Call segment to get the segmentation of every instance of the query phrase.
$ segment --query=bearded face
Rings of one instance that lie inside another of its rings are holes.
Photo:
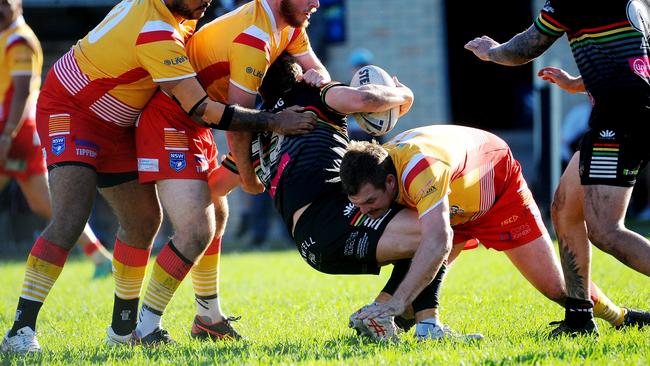
[[[205,11],[210,4],[212,0],[172,0],[167,3],[167,6],[171,12],[180,16],[186,19],[199,19],[204,15]]]
[[[319,6],[319,2],[311,0],[281,0],[280,5],[280,13],[289,26],[296,28],[301,28],[309,26],[309,21],[311,14],[315,12]]]

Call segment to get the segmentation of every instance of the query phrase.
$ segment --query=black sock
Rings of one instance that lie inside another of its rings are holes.
[[[428,309],[434,309],[439,307],[439,294],[440,288],[446,272],[446,265],[443,263],[440,268],[432,282],[424,288],[420,294],[415,298],[412,304],[413,305],[413,309],[416,313],[423,310]]]
[[[35,331],[36,329],[36,322],[38,314],[43,303],[41,302],[25,299],[20,296],[13,325],[9,333],[10,337],[15,335],[18,330],[26,326],[30,328]]]
[[[581,328],[593,319],[593,302],[590,300],[579,299],[567,297],[565,305],[565,321],[568,326],[572,328]]]
[[[393,270],[390,277],[387,282],[382,291],[391,295],[393,295],[397,288],[404,278],[410,267],[411,259],[405,259],[397,261],[393,264]]]
[[[132,333],[136,326],[139,298],[126,300],[115,296],[114,303],[111,327],[116,334],[122,336],[127,335]]]

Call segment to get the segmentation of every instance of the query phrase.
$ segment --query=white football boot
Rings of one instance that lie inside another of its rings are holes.
[[[26,326],[17,331],[15,335],[9,338],[9,331],[4,337],[0,346],[0,351],[6,353],[16,353],[20,354],[37,353],[42,351],[37,339],[36,334],[30,327]]]

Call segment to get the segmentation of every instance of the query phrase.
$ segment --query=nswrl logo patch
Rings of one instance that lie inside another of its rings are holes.
[[[51,149],[53,154],[57,156],[61,155],[65,150],[66,146],[65,137],[61,136],[56,136],[58,137],[53,137],[51,140]]]
[[[169,155],[169,161],[170,167],[176,171],[176,172],[180,172],[182,170],[186,167],[186,161],[185,154],[180,152],[170,152]]]

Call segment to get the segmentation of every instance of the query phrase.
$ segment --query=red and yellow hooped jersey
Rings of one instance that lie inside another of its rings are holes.
[[[285,50],[295,56],[308,53],[310,49],[309,41],[305,29],[288,27],[279,30],[272,12],[266,0],[256,0],[243,5],[237,9],[218,18],[202,27],[188,42],[187,51],[191,62],[198,74],[199,80],[212,99],[223,102],[228,100],[228,89],[231,84],[251,94],[256,94],[269,65]]]
[[[181,79],[196,76],[185,51],[185,43],[194,31],[196,24],[196,20],[182,20],[173,15],[162,0],[123,0],[110,11],[103,21],[82,39],[54,65],[53,70],[59,80],[81,105],[87,108],[103,120],[122,126],[129,126],[133,125],[139,113],[152,96],[157,87],[156,83]]]
[[[35,105],[41,82],[41,73],[43,61],[43,55],[41,46],[36,36],[21,16],[5,30],[0,35],[0,44],[3,48],[0,57],[0,133],[4,128],[4,124],[8,115],[13,93],[12,77],[19,75],[31,75],[30,91],[30,95],[27,101],[26,110],[33,109]]]
[[[440,204],[445,196],[449,198],[451,226],[465,223],[477,219],[487,212],[495,202],[497,193],[494,181],[494,164],[509,153],[509,148],[505,142],[498,137],[488,132],[473,128],[450,125],[435,125],[405,131],[384,144],[396,167],[399,184],[398,202],[416,209],[420,218]]]

